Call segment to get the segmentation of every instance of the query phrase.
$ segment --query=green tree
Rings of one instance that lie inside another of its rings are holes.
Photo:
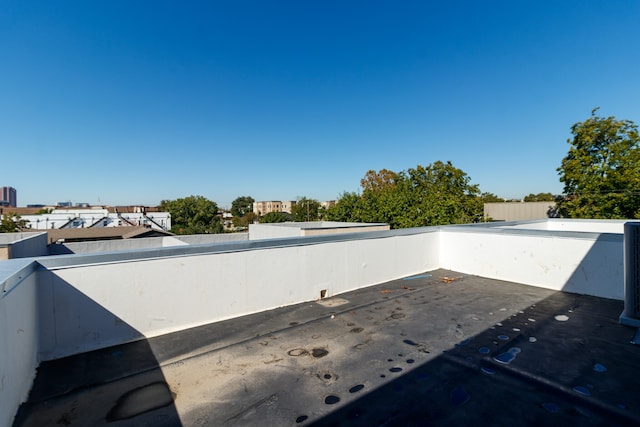
[[[292,220],[296,222],[313,221],[317,221],[319,217],[320,202],[314,199],[303,197],[301,197],[291,209],[291,216]]]
[[[15,213],[9,213],[1,215],[0,224],[0,233],[9,233],[18,232],[23,230],[27,228],[27,221],[20,218],[20,216]]]
[[[286,222],[291,220],[291,216],[284,212],[280,212],[274,211],[266,214],[260,218],[259,223],[279,223]]]
[[[363,204],[361,195],[354,192],[345,192],[340,195],[335,205],[327,209],[326,214],[326,218],[328,221],[351,222],[362,222],[363,214]]]
[[[437,161],[425,167],[419,165],[414,169],[409,169],[407,175],[411,192],[409,210],[409,226],[416,226],[456,224],[475,222],[481,220],[483,213],[483,203],[479,197],[480,193],[478,185],[471,185],[469,176],[463,171],[453,166],[451,162],[444,163]]]
[[[571,146],[568,153],[557,170],[564,185],[564,197],[556,202],[562,216],[576,218],[640,218],[640,139],[637,126],[630,120],[618,120],[614,117],[602,117],[595,115],[598,109],[594,109],[590,118],[571,127],[572,138],[566,140]]]
[[[505,198],[501,198],[496,195],[492,193],[487,192],[483,192],[480,196],[482,203],[496,203],[505,202]]]
[[[162,200],[159,206],[161,210],[169,212],[171,215],[172,226],[171,231],[177,234],[198,234],[219,233],[223,233],[223,228],[216,203],[202,196],[188,196],[188,197],[172,200]]]
[[[553,201],[555,200],[554,196],[550,193],[542,193],[534,194],[532,193],[524,197],[524,201],[527,202],[538,202]]]
[[[248,212],[253,212],[253,203],[256,201],[250,196],[240,196],[233,201],[231,207],[230,211],[234,217],[241,217],[245,216]]]
[[[386,169],[382,169],[377,172],[373,170],[367,171],[364,178],[361,181],[361,186],[364,191],[380,192],[394,187],[397,182],[402,178],[401,174]]]
[[[339,199],[336,205],[328,211],[328,219],[333,220],[364,222],[379,222],[388,223],[393,228],[401,228],[458,223],[466,223],[483,220],[483,204],[478,186],[470,184],[470,179],[465,172],[455,167],[449,162],[445,163],[438,161],[425,167],[421,166],[397,173],[383,169],[377,172],[369,170],[361,181],[363,190],[361,195],[354,193],[344,193]]]
[[[361,199],[360,204],[359,221],[371,223],[388,223],[393,228],[399,228],[403,226],[400,221],[403,213],[403,196],[400,191],[404,183],[404,172],[398,173],[385,169],[379,171],[369,170],[360,182],[362,189]]]
[[[257,215],[253,211],[253,204],[255,200],[250,196],[240,196],[233,201],[230,210],[233,216],[233,222],[234,226],[242,229],[246,228],[257,219]]]
[[[248,212],[244,215],[239,217],[234,215],[233,219],[233,223],[235,227],[242,228],[246,228],[255,221],[259,217],[253,212]]]

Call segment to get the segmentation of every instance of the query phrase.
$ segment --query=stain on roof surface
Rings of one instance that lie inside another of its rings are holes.
[[[56,425],[216,425],[399,425],[626,425],[640,423],[640,381],[640,347],[629,344],[636,330],[617,323],[623,302],[554,291],[441,270],[437,270],[339,295],[340,305],[310,302],[246,316],[142,341],[42,363],[28,403],[21,407],[15,426]]]

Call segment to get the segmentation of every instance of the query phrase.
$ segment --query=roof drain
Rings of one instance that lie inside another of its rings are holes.
[[[624,224],[624,289],[625,295],[624,310],[619,319],[620,323],[626,325],[640,328],[640,222],[628,222]],[[634,344],[640,344],[640,330],[631,342]]]
[[[320,299],[322,299],[326,297],[327,290],[325,289],[324,289],[320,291]]]

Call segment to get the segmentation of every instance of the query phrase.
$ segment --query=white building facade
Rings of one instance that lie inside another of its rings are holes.
[[[156,229],[166,231],[171,230],[171,215],[167,212],[157,212],[147,213],[143,212],[127,213],[116,213],[110,212],[106,209],[99,208],[97,209],[54,209],[51,213],[34,215],[21,215],[21,219],[27,221],[27,227],[34,230],[58,229],[63,228],[91,228],[133,226],[145,226]]]

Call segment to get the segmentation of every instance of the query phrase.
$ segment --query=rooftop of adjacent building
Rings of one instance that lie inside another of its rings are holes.
[[[38,355],[36,376],[14,426],[51,425],[464,425],[479,423],[494,425],[627,425],[640,423],[640,356],[640,348],[632,343],[637,329],[618,323],[623,309],[623,221],[548,221],[387,231],[346,235],[234,242],[38,258],[4,261],[0,266],[2,303],[36,300],[38,311],[36,320],[8,305],[0,306],[5,322],[1,338],[11,345],[7,359],[18,359],[25,345]],[[6,397],[9,385],[19,385],[7,362],[0,360]],[[24,342],[31,331],[37,338]]]

